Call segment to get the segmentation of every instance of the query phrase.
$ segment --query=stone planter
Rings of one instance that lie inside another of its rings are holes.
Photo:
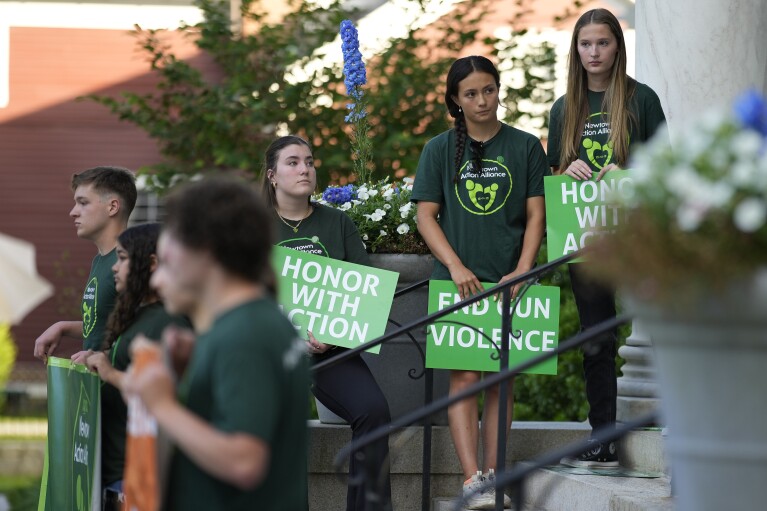
[[[362,354],[388,401],[392,418],[395,419],[424,405],[424,377],[415,380],[408,376],[410,372],[418,376],[423,370],[423,361],[416,347],[410,338],[404,335],[389,341],[383,345],[379,355]],[[371,254],[371,264],[376,267],[399,273],[398,290],[430,277],[434,260],[432,255],[398,254]],[[395,299],[389,317],[400,324],[404,325],[426,315],[428,307],[428,286],[424,287]],[[447,395],[449,383],[447,371],[435,370],[434,375],[433,395],[435,399]],[[338,424],[345,422],[317,402],[320,421],[324,423]],[[421,328],[411,332],[423,351],[426,349],[426,328]],[[434,416],[432,420],[434,424],[447,424],[447,413],[443,412]],[[392,331],[398,327],[390,324],[386,332]]]
[[[733,287],[728,293],[706,295],[683,307],[677,304],[663,306],[627,300],[630,307],[645,323],[653,343],[664,421],[669,427],[667,445],[676,497],[676,509],[680,511],[698,511],[762,509],[767,499],[767,410],[763,393],[767,386],[767,270],[762,270],[750,281]]]

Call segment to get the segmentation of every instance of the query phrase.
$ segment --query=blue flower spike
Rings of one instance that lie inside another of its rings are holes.
[[[767,102],[763,96],[755,89],[751,89],[739,97],[734,104],[734,112],[739,121],[747,128],[751,129],[760,133],[763,137],[767,138]]]

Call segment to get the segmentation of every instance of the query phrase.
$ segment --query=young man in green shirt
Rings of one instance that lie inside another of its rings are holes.
[[[167,199],[166,224],[158,245],[159,264],[151,280],[169,312],[189,316],[198,334],[176,390],[170,370],[160,362],[135,375],[129,372],[124,382],[124,393],[139,396],[176,448],[171,461],[164,508],[170,510],[236,511],[240,510],[301,511],[307,509],[307,408],[309,381],[305,342],[297,337],[294,326],[280,313],[264,282],[270,277],[271,218],[258,194],[241,183],[214,179],[192,183]],[[179,335],[163,335],[174,367],[179,370],[177,351]],[[160,349],[155,344],[136,340],[133,349]]]
[[[82,320],[72,321],[60,321],[52,325],[35,340],[34,356],[44,361],[54,353],[62,338],[66,337],[83,340],[83,349],[100,349],[108,316],[113,309],[116,297],[114,281],[111,269],[116,261],[116,248],[118,235],[126,229],[129,217],[136,203],[137,193],[134,174],[130,170],[118,167],[100,166],[73,175],[71,183],[75,204],[69,215],[73,218],[78,237],[92,241],[96,246],[98,253],[93,261],[81,304]]]

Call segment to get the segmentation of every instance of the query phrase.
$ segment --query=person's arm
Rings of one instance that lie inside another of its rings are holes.
[[[118,389],[122,389],[123,380],[125,376],[125,372],[117,369],[113,367],[106,353],[101,351],[95,352],[88,352],[84,362],[88,369],[98,374],[100,379],[112,385]]]
[[[34,356],[43,361],[47,361],[47,357],[52,356],[63,337],[68,337],[79,340],[83,340],[83,325],[82,321],[60,321],[48,327],[35,341],[34,352]]]
[[[432,253],[450,272],[451,278],[458,288],[459,296],[463,299],[484,290],[479,281],[472,271],[465,267],[449,243],[437,220],[441,206],[437,203],[425,201],[418,201],[417,218],[418,229]]]
[[[260,439],[245,433],[220,431],[182,406],[176,399],[174,393],[174,385],[170,370],[160,362],[149,365],[138,375],[129,370],[123,381],[123,392],[129,397],[134,395],[139,397],[173,443],[185,453],[193,463],[212,476],[243,490],[257,487],[266,476],[270,458],[270,446]],[[133,349],[146,349],[148,341],[135,339]]]
[[[543,196],[536,196],[526,198],[526,213],[527,217],[525,230],[520,257],[517,265],[514,271],[504,276],[499,282],[499,284],[512,279],[529,271],[533,268],[536,262],[545,230],[545,201]],[[522,284],[517,284],[512,289],[512,299],[516,296]]]

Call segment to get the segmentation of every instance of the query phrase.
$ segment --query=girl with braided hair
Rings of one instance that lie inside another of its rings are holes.
[[[501,122],[498,118],[500,76],[492,62],[483,56],[470,56],[456,60],[448,71],[445,104],[456,126],[431,140],[425,146],[419,161],[412,197],[418,204],[418,228],[436,259],[431,279],[453,280],[462,299],[482,291],[481,282],[504,282],[529,271],[535,265],[545,227],[545,215],[543,177],[551,173],[539,138]],[[488,477],[492,478],[496,464],[499,387],[494,387],[486,391],[482,421],[484,462],[480,471],[477,448],[479,438],[478,407],[476,399],[467,399],[449,407],[448,416],[452,438],[466,479],[463,492],[468,498],[468,509],[493,509],[495,501],[494,489],[470,496]],[[450,376],[450,395],[455,394],[480,380],[482,372],[454,369]],[[510,382],[507,424],[511,424],[513,395]],[[515,286],[512,291],[515,297],[519,286]]]

